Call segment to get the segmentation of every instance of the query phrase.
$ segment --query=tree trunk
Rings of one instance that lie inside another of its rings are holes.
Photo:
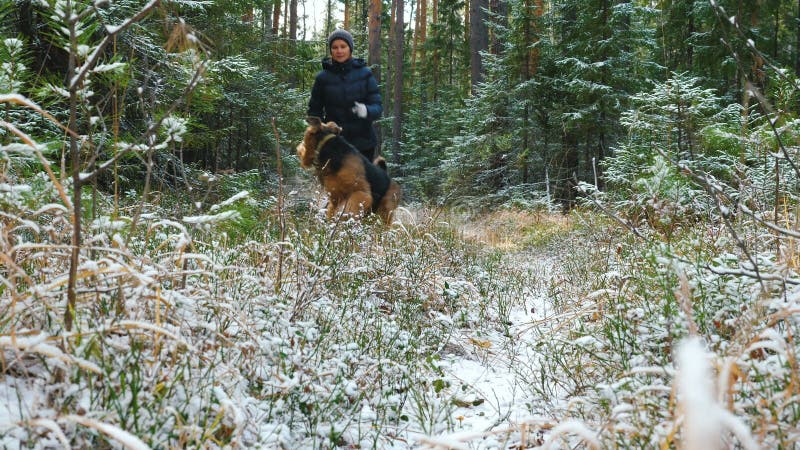
[[[526,185],[529,181],[529,156],[531,152],[529,148],[532,144],[529,142],[530,106],[526,101],[523,112],[522,135],[522,146],[523,150],[520,158],[522,183]]]
[[[497,19],[493,19],[501,28],[505,28],[508,26],[507,5],[505,0],[490,0],[490,10]],[[499,55],[503,53],[503,44],[498,37],[496,32],[490,31],[490,49],[493,55]]]
[[[344,7],[344,11],[343,26],[344,29],[349,30],[351,25],[351,17],[352,13],[351,0],[343,0]]]
[[[262,34],[262,39],[267,39],[268,34],[271,30],[270,23],[270,19],[271,11],[266,7],[261,9]]]
[[[417,13],[415,17],[415,22],[413,40],[411,54],[411,69],[412,77],[415,72],[416,68],[417,55],[419,44],[421,23],[424,19],[421,16],[422,4],[426,0],[417,0]]]
[[[558,180],[560,191],[557,196],[562,205],[564,212],[567,212],[573,208],[575,200],[575,184],[579,162],[578,140],[574,130],[564,130],[562,137],[562,158],[559,173],[560,175]]]
[[[772,47],[772,58],[777,59],[779,55],[779,37],[781,10],[781,3],[779,3],[776,8],[774,16],[773,32]]]
[[[325,24],[324,33],[325,37],[333,31],[333,19],[332,14],[333,4],[333,0],[327,0],[326,9]]]
[[[296,55],[297,51],[296,47],[297,45],[298,17],[297,6],[298,8],[297,0],[287,0],[287,15],[289,24],[288,29],[286,45],[288,55]],[[298,81],[301,75],[299,70],[295,68],[287,70],[288,74],[287,83],[292,87],[297,87],[299,82]]]
[[[387,112],[393,109],[393,94],[392,96],[393,85],[394,55],[396,51],[395,32],[396,23],[395,18],[397,4],[398,0],[392,0],[390,5],[389,20],[389,31],[387,43],[387,59],[385,79],[386,81],[384,87],[385,91],[384,100],[384,108]]]
[[[477,87],[484,79],[484,69],[480,52],[488,50],[488,32],[485,20],[485,11],[488,5],[488,0],[470,0],[469,27],[470,66],[472,94],[475,94]]]
[[[751,68],[752,81],[762,90],[765,88],[766,74],[763,68],[765,61],[759,52],[751,52],[753,62]],[[751,9],[750,22],[751,29],[759,29],[760,25],[760,20],[757,8]]]
[[[471,10],[470,10],[473,0],[464,0],[464,36],[468,38],[471,35],[469,34],[471,19]]]
[[[798,0],[798,15],[796,19],[796,35],[795,56],[795,74],[800,78],[800,0]]]
[[[524,38],[523,42],[530,46],[529,50],[526,52],[522,69],[524,80],[529,80],[536,74],[538,67],[540,55],[539,45],[535,45],[539,42],[539,27],[541,18],[543,14],[543,0],[525,0],[525,19],[523,27]]]
[[[532,48],[525,51],[522,70],[522,79],[526,81],[530,80],[535,73],[538,65],[539,51],[538,46],[534,45],[538,40],[538,17],[541,17],[541,8],[543,0],[529,0],[525,0],[524,4],[523,25],[523,42]],[[530,102],[526,101],[524,106],[523,127],[522,177],[523,183],[528,183],[530,175],[530,159],[532,143],[529,134],[529,127],[531,111]],[[531,5],[535,1],[535,5]]]
[[[289,41],[292,45],[292,56],[296,55],[294,46],[297,42],[297,0],[289,0]]]
[[[301,38],[302,41],[306,41],[307,39],[306,31],[308,27],[307,22],[308,16],[307,18],[306,9],[306,1],[304,0],[302,2],[302,16],[303,26],[302,28],[303,30]]]
[[[594,152],[590,154],[592,146],[587,145],[587,155],[593,154],[589,161],[587,167],[592,167],[593,171],[595,188],[599,188],[600,173],[601,167],[597,162],[604,159],[605,150],[607,138],[607,110],[612,108],[603,96],[598,100],[599,110],[599,118],[596,132],[589,134],[595,134],[597,141]],[[603,23],[604,29],[603,36],[605,42],[612,38],[612,28],[611,19],[613,4],[612,0],[603,0],[602,4],[603,12]],[[612,83],[608,64],[600,68],[601,78],[602,85],[608,85]],[[606,50],[601,51],[601,60],[606,61],[609,57]],[[622,28],[623,35],[629,35],[630,30],[626,28]],[[619,4],[628,3],[628,0],[620,0]],[[624,26],[629,24],[623,21]]]
[[[693,64],[694,49],[691,43],[692,36],[695,31],[693,0],[688,2],[687,13],[688,11],[687,40],[686,56],[687,58],[687,70],[692,70]]]
[[[404,0],[397,0],[395,19],[394,69],[393,122],[393,159],[395,163],[400,164],[400,147],[402,124],[403,77],[403,59],[404,37]]]
[[[281,6],[281,0],[275,0],[273,11],[272,32],[274,36],[278,36],[280,24]]]
[[[81,199],[82,182],[80,176],[80,154],[77,135],[71,134],[69,140],[73,186],[73,206],[71,252],[69,273],[68,277],[67,300],[64,319],[66,331],[71,331],[73,324],[77,299],[77,269],[80,263],[80,248],[82,243],[81,230],[82,206]],[[70,79],[77,66],[76,56],[78,52],[77,36],[75,24],[70,24],[69,28],[70,36],[70,50],[68,58],[68,75],[65,82],[69,87],[69,116],[68,129],[77,133],[77,121],[78,99],[77,91],[80,86],[71,86]],[[65,16],[71,16],[71,2],[67,1]]]
[[[289,6],[289,0],[285,0],[283,7],[283,20],[282,35],[287,37],[288,33],[288,28]]]
[[[433,50],[432,67],[433,80],[432,85],[433,98],[434,102],[438,100],[438,91],[440,76],[440,49],[434,48]],[[432,0],[432,25],[435,27],[438,23],[439,18],[438,5],[438,0]],[[798,61],[800,61],[800,56],[798,56]]]
[[[227,149],[225,157],[225,163],[223,169],[227,169],[232,167],[233,161],[232,162],[233,154],[233,141],[234,137],[233,134],[229,134],[227,140]],[[229,110],[229,123],[233,124],[237,123],[235,117],[233,110],[233,105]]]
[[[427,37],[427,10],[428,0],[420,0],[420,9],[418,9],[418,14],[420,15],[419,44],[419,54],[420,58],[424,61],[426,52],[425,51],[425,44]]]
[[[380,43],[381,31],[382,0],[370,0],[368,14],[368,62],[379,85],[381,82],[381,49]],[[382,133],[379,124],[372,124],[378,137],[378,145],[375,150],[376,157],[381,155],[381,151]]]
[[[370,0],[368,13],[369,17],[368,28],[368,64],[372,67],[373,73],[379,85],[381,82],[381,47],[380,43],[381,33],[381,24],[382,4],[382,0]]]

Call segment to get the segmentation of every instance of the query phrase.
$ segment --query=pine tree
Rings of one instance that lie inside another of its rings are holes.
[[[552,88],[559,92],[562,100],[555,108],[561,123],[561,148],[555,162],[558,179],[562,180],[558,195],[564,203],[570,204],[575,196],[572,184],[575,178],[593,183],[602,180],[602,174],[597,172],[600,162],[608,153],[610,144],[618,139],[621,131],[618,124],[619,113],[625,109],[629,95],[640,91],[651,76],[655,67],[641,56],[650,54],[654,45],[651,28],[647,26],[651,11],[628,2],[615,3],[610,0],[597,0],[590,2],[564,0],[552,13],[558,41],[553,44],[558,57],[555,63],[559,69],[560,77],[554,81]]]

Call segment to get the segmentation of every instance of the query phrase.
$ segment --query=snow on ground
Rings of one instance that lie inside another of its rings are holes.
[[[36,379],[28,380],[5,375],[3,382],[0,385],[0,448],[19,448],[20,444],[19,439],[23,435],[15,424],[30,416],[30,412],[42,410],[47,403],[45,387],[42,381]],[[43,445],[53,444],[56,449],[58,443],[54,438],[51,442],[44,442]]]
[[[450,418],[456,431],[438,436],[420,438],[417,442],[433,447],[490,449],[495,448],[507,448],[514,443],[508,441],[510,433],[517,431],[520,424],[549,422],[548,418],[533,416],[530,412],[531,393],[524,388],[530,381],[521,378],[523,373],[530,373],[531,364],[535,364],[527,353],[528,345],[533,343],[536,333],[536,324],[546,319],[552,309],[543,293],[531,291],[529,286],[524,303],[510,310],[508,328],[501,327],[491,332],[483,331],[461,335],[456,343],[460,351],[451,353],[446,359],[443,369],[456,399]],[[550,257],[528,254],[522,256],[526,264],[549,277],[556,264]],[[519,370],[522,365],[527,370]]]

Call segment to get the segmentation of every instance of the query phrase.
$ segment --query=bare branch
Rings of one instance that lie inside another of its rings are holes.
[[[635,226],[617,215],[612,211],[601,203],[592,195],[585,190],[581,188],[576,176],[573,180],[576,184],[575,188],[581,192],[586,194],[588,199],[605,214],[632,232],[632,233],[639,238],[644,239],[646,238],[639,232]]]
[[[195,72],[192,79],[186,87],[181,95],[177,97],[167,110],[165,114],[157,121],[151,124],[142,134],[145,142],[151,142],[147,137],[155,134],[165,119],[171,116],[174,111],[181,105],[183,101],[197,86],[202,79],[202,75],[206,68],[206,64],[201,64]],[[87,174],[83,174],[81,178],[81,182],[89,182],[101,174],[106,170],[113,167],[114,163],[124,156],[128,154],[127,152],[119,152],[111,158],[100,165],[92,172]],[[151,143],[147,150],[151,150],[153,146]]]
[[[757,280],[761,283],[765,281],[775,281],[784,282],[791,285],[800,285],[800,279],[782,277],[775,274],[762,274],[755,270],[749,270],[740,267],[738,270],[707,266],[708,270],[719,275],[730,275],[749,278]]]
[[[143,19],[153,9],[160,4],[160,0],[150,0],[137,14],[129,18],[119,25],[115,26],[106,25],[106,30],[108,33],[98,45],[70,81],[69,88],[71,90],[77,87],[87,75],[90,69],[94,67],[99,59],[102,55],[105,48],[112,41],[115,36],[129,27]]]
[[[784,228],[763,219],[757,216],[753,211],[748,208],[743,204],[739,204],[738,206],[741,211],[752,218],[757,222],[762,225],[771,230],[789,237],[796,238],[800,238],[800,232]]]

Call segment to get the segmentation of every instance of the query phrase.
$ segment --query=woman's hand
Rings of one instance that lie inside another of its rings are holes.
[[[366,106],[362,103],[359,102],[355,102],[354,105],[355,105],[352,109],[353,114],[363,119],[367,117],[367,110]]]

